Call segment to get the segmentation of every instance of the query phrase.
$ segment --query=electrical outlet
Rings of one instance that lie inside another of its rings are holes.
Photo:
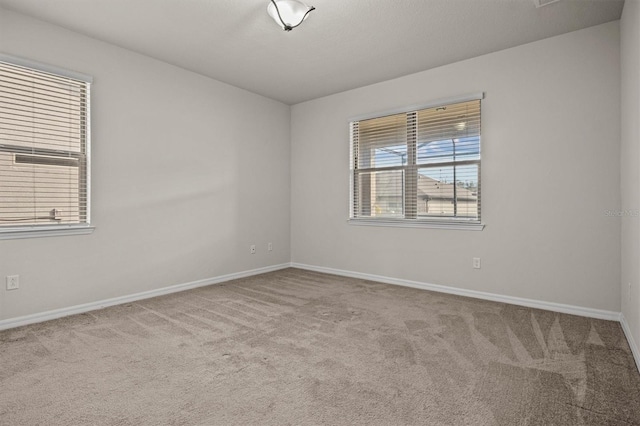
[[[19,275],[12,275],[10,276],[6,276],[6,289],[9,290],[15,290],[19,288]]]
[[[480,269],[481,267],[481,259],[477,257],[473,258],[473,268],[476,269]]]
[[[256,252],[256,247],[255,245],[251,245],[250,248],[250,252],[251,254],[255,254]]]
[[[273,250],[273,246],[271,242],[269,242],[268,245],[267,249],[268,251],[272,251]]]

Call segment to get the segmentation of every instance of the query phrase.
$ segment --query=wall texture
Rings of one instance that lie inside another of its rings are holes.
[[[7,291],[0,287],[0,320],[164,287],[287,262],[290,258],[290,108],[286,105],[114,46],[17,14],[0,9],[0,52],[88,74],[94,77],[92,92],[92,218],[97,230],[91,235],[0,241],[0,276],[20,274],[20,290]],[[249,255],[249,244],[258,245],[256,254]],[[267,252],[267,242],[272,242],[275,250]]]
[[[640,343],[640,219],[635,213],[640,209],[640,127],[639,123],[640,111],[640,4],[636,1],[626,1],[621,21],[621,160],[621,189],[623,213],[621,227],[622,249],[622,274],[621,278],[622,312],[631,331],[636,345]]]
[[[638,5],[628,1],[622,21],[623,146],[620,151],[620,64],[619,23],[610,23],[290,107],[76,33],[0,9],[0,51],[6,53],[93,75],[93,222],[97,228],[92,235],[0,241],[0,276],[20,274],[21,289],[9,292],[0,287],[0,320],[292,261],[307,264],[619,312],[622,294],[623,310],[638,341],[640,329],[638,218],[606,214],[638,207],[639,159],[638,112]],[[483,105],[483,232],[348,226],[349,117],[481,91],[487,93]],[[482,270],[472,270],[471,257],[482,257]],[[250,256],[248,245],[257,243],[258,253]],[[622,153],[622,205],[619,167]],[[274,243],[274,252],[265,251],[269,241]]]
[[[620,218],[607,212],[620,210],[620,93],[619,22],[613,22],[370,86],[292,106],[292,258],[294,262],[526,298],[614,311],[620,311]],[[369,227],[348,225],[349,140],[348,121],[350,117],[477,92],[486,92],[482,113],[483,136],[482,191],[484,231]],[[482,270],[472,269],[472,257],[482,257]]]

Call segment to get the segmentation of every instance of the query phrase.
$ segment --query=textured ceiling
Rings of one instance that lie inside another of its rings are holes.
[[[564,0],[539,8],[530,0],[308,0],[316,9],[302,25],[289,33],[282,31],[266,13],[267,0],[0,0],[1,7],[41,19],[286,103],[292,104],[409,74],[579,29],[619,19],[623,8],[623,0]]]

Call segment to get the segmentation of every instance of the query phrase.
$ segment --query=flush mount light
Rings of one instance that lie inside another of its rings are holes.
[[[284,31],[290,31],[300,25],[307,17],[309,13],[316,9],[312,6],[310,7],[296,0],[271,0],[267,8],[267,12]]]

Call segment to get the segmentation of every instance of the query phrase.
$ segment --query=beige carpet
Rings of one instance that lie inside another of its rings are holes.
[[[640,425],[640,378],[619,323],[561,314],[292,269],[272,273],[11,330],[0,332],[0,425],[312,425]]]

